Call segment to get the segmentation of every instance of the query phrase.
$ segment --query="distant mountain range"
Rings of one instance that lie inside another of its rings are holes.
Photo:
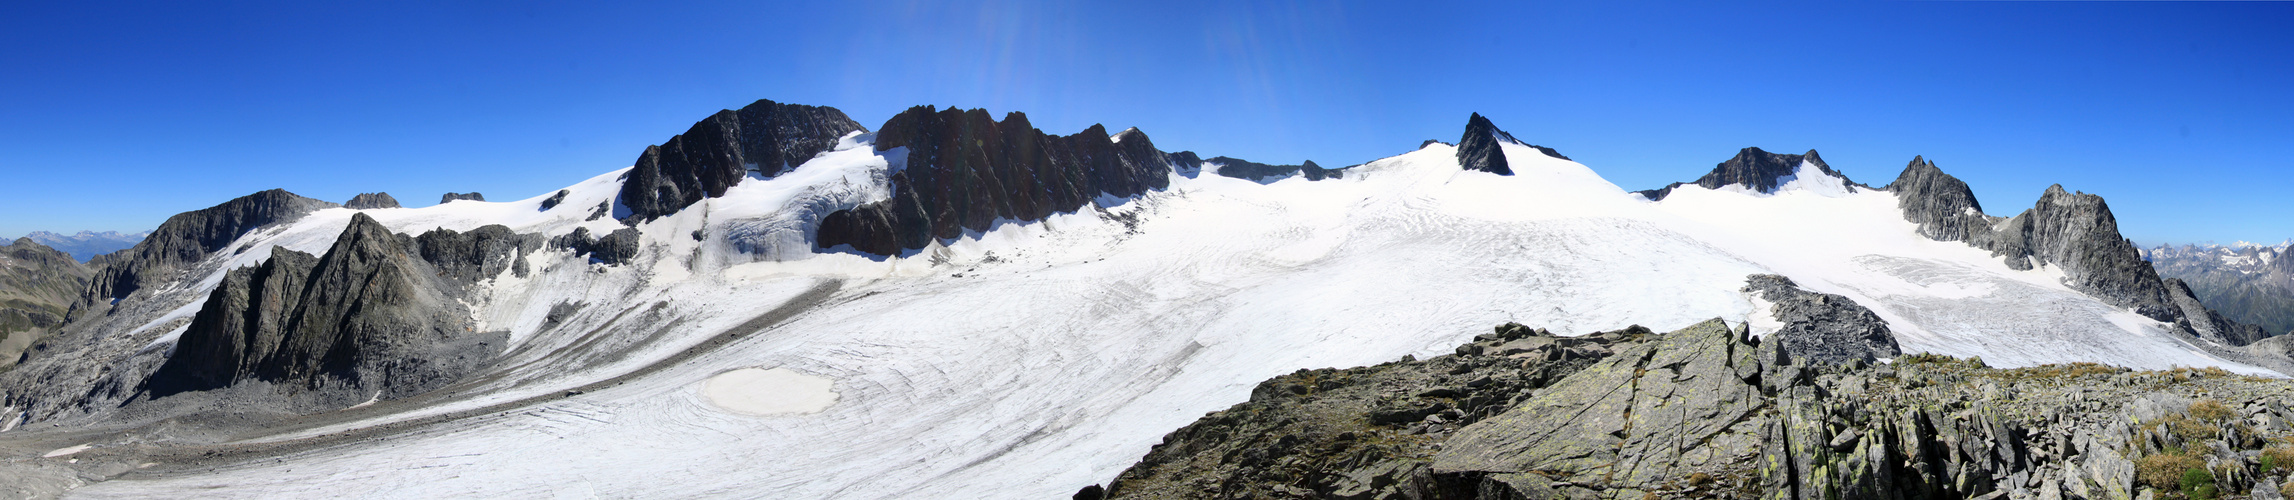
[[[66,235],[43,231],[32,232],[25,237],[49,247],[69,254],[74,258],[84,263],[97,256],[125,249],[134,246],[152,232],[148,231],[125,233],[114,231],[82,231],[72,235]]]
[[[2241,242],[2229,245],[2165,245],[2143,250],[2143,256],[2153,264],[2162,277],[2178,279],[2186,283],[2202,303],[2234,321],[2258,325],[2270,332],[2281,334],[2294,331],[2294,258],[2294,239],[2274,245]]]

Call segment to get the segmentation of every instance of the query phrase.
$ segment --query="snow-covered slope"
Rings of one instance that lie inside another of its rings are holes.
[[[526,279],[503,273],[472,299],[480,325],[512,332],[513,345],[492,370],[450,388],[454,396],[361,409],[358,420],[246,438],[246,448],[322,439],[276,459],[195,469],[158,467],[73,491],[85,497],[136,497],[188,493],[242,497],[525,497],[1038,498],[1063,496],[1114,476],[1170,430],[1244,399],[1256,381],[1302,368],[1361,365],[1437,353],[1508,320],[1573,335],[1638,323],[1663,332],[1715,317],[1758,326],[1769,319],[1739,290],[1750,273],[1780,273],[1813,290],[1848,296],[1888,319],[1905,351],[1981,357],[1999,367],[2088,360],[2136,367],[2217,366],[2248,373],[2269,372],[2215,358],[2176,339],[2156,322],[2072,291],[2048,268],[2018,272],[1966,244],[1926,240],[1901,216],[1894,193],[1854,188],[1808,169],[1773,192],[1759,194],[1682,185],[1659,203],[1628,193],[1585,166],[1506,142],[1513,176],[1461,170],[1454,147],[1439,143],[1347,170],[1344,178],[1261,183],[1213,175],[1173,176],[1170,189],[1036,222],[1012,222],[899,258],[812,252],[809,230],[824,213],[886,198],[891,161],[854,133],[834,150],[774,178],[753,178],[675,214],[639,224],[646,244],[632,265],[601,265],[562,251],[535,253]],[[503,203],[460,201],[430,208],[366,211],[399,233],[505,224],[520,232],[611,231],[621,223],[587,215],[614,196],[618,172],[574,184],[562,205],[541,211],[543,196]],[[817,412],[764,415],[718,408],[703,393],[758,376],[710,379],[746,367],[827,379],[832,397],[805,383],[760,384],[745,394],[833,402]],[[328,208],[286,227],[249,234],[224,255],[250,266],[273,245],[322,252],[353,211]],[[331,436],[432,416],[449,417],[363,439],[323,441]]]

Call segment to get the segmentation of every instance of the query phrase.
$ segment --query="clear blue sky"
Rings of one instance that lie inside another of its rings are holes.
[[[169,215],[271,187],[338,202],[362,191],[387,191],[412,206],[430,205],[444,191],[480,191],[498,200],[531,197],[623,165],[703,116],[760,98],[837,107],[872,128],[907,106],[925,104],[1025,111],[1038,126],[1063,135],[1095,123],[1146,130],[1160,147],[1276,163],[1354,164],[1410,150],[1425,138],[1456,140],[1469,112],[1482,112],[1521,139],[1560,150],[1631,190],[1694,178],[1747,145],[1789,153],[1814,148],[1855,180],[1884,185],[1917,153],[1972,184],[1989,212],[2006,216],[2027,207],[2049,183],[2107,196],[2127,234],[2138,241],[2284,241],[2294,229],[2294,2],[1987,2],[1651,3],[995,2],[961,5],[860,1],[646,5],[405,3],[293,2],[12,3],[0,9],[0,232],[150,229]]]

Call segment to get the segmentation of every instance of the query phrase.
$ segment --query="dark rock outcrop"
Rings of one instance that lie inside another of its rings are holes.
[[[1102,195],[1127,198],[1168,187],[1172,158],[1156,148],[1144,133],[1132,128],[1112,137],[1098,124],[1070,136],[1050,136],[1032,126],[1023,113],[1013,112],[997,122],[984,110],[938,109],[928,105],[911,108],[887,121],[877,133],[875,147],[879,152],[906,148],[904,157],[894,159],[892,199],[827,214],[820,224],[815,244],[821,249],[845,247],[868,254],[891,255],[924,247],[936,239],[954,239],[969,231],[985,231],[998,220],[1039,221],[1055,213],[1080,210]]]
[[[1938,355],[1907,355],[1885,366],[1861,362],[1797,364],[1773,343],[1756,341],[1716,320],[1661,335],[1603,335],[1601,356],[1556,359],[1505,347],[1537,336],[1483,335],[1450,356],[1342,370],[1306,370],[1263,382],[1246,403],[1209,415],[1168,435],[1147,456],[1099,491],[1106,498],[1324,498],[1328,499],[1751,498],[1820,499],[2064,498],[2129,499],[2178,490],[2193,469],[2221,491],[2242,492],[2277,488],[2285,479],[2258,455],[2289,453],[2282,440],[2294,435],[2294,383],[2209,369],[2146,373],[2083,363],[2007,370]]]
[[[867,130],[835,108],[790,104],[759,100],[738,110],[723,110],[693,125],[686,133],[674,136],[659,146],[648,146],[625,177],[619,193],[619,203],[630,210],[624,220],[649,220],[674,213],[705,198],[720,196],[751,173],[767,177],[779,175],[834,147],[838,139],[849,133]]]
[[[1966,183],[1941,171],[1934,163],[1916,155],[1899,177],[1884,188],[1899,196],[1899,207],[1904,213],[1907,220],[1918,225],[1920,234],[1937,241],[1973,241],[1972,236],[1989,232],[1991,223]]]
[[[1802,154],[1779,154],[1767,152],[1757,147],[1746,147],[1730,159],[1718,164],[1715,169],[1691,183],[1708,189],[1718,189],[1728,186],[1740,186],[1761,193],[1773,193],[1780,186],[1796,176],[1800,165],[1804,162],[1817,168],[1820,173],[1842,179],[1845,184],[1854,185],[1846,176],[1830,168],[1814,149]],[[1661,201],[1675,189],[1686,184],[1677,182],[1661,188],[1636,192],[1651,201]]]
[[[124,298],[145,287],[160,284],[174,278],[174,273],[222,250],[241,235],[265,226],[293,221],[315,210],[338,206],[331,203],[299,196],[280,189],[273,189],[238,198],[210,208],[178,214],[170,218],[134,247],[108,256],[104,265],[96,273],[72,313],[75,317],[88,308],[108,306],[113,300]]]
[[[319,257],[279,248],[260,266],[233,270],[210,295],[166,362],[144,382],[144,389],[157,398],[180,392],[221,388],[253,379],[272,383],[293,397],[298,410],[342,407],[373,397],[400,398],[437,388],[474,370],[502,349],[506,335],[469,332],[468,313],[453,297],[453,285],[409,251],[415,239],[393,234],[371,218],[358,213],[326,253]]]
[[[550,197],[543,200],[540,205],[540,210],[545,211],[550,210],[561,204],[570,193],[568,190],[559,190]]]
[[[1262,183],[1268,183],[1294,176],[1302,175],[1309,181],[1343,178],[1343,169],[1325,169],[1308,160],[1299,165],[1272,165],[1252,162],[1220,155],[1204,162],[1218,165],[1217,175],[1226,177],[1249,180]]]
[[[627,263],[636,256],[641,247],[641,233],[634,228],[619,228],[603,237],[595,237],[585,228],[577,227],[573,232],[550,239],[549,245],[554,248],[572,250],[577,255],[586,255],[599,263],[614,265]]]
[[[1462,168],[1512,176],[1513,170],[1501,147],[1502,143],[1511,143],[1533,148],[1548,156],[1564,160],[1570,160],[1551,148],[1532,145],[1520,141],[1504,131],[1499,129],[1488,119],[1477,113],[1473,113],[1457,146],[1457,156]]]
[[[1854,360],[1867,362],[1899,356],[1901,351],[1887,323],[1870,310],[1841,295],[1816,293],[1801,288],[1789,278],[1777,275],[1751,275],[1743,292],[1756,294],[1773,305],[1770,311],[1755,311],[1772,315],[1782,326],[1778,331],[1767,334],[1764,343],[1775,343],[1785,355],[1825,363],[1838,364]]]
[[[395,198],[384,192],[377,192],[373,193],[362,193],[355,196],[342,205],[346,208],[357,209],[361,210],[372,209],[401,208],[400,204]]]
[[[450,192],[442,195],[440,204],[444,204],[459,200],[466,200],[482,202],[486,200],[480,192],[459,193],[454,193]]]
[[[502,225],[486,225],[465,233],[441,228],[424,233],[413,240],[419,256],[434,267],[442,275],[463,285],[497,276],[507,269],[519,277],[526,277],[530,272],[525,258],[529,253],[541,249],[543,242],[538,234],[519,234]]]

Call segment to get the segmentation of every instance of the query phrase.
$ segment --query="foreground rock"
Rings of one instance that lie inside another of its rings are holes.
[[[1574,339],[1541,337],[1512,324],[1460,348],[1457,355],[1344,370],[1304,371],[1264,382],[1249,401],[1178,430],[1103,489],[1083,491],[1078,497],[1159,498],[1531,499],[1544,498],[2158,498],[2226,494],[2278,495],[2294,462],[2293,383],[2206,370],[2142,372],[2088,364],[1993,370],[1979,361],[1911,354],[1882,365],[1794,360],[1775,342],[1758,342],[1716,320],[1665,334],[1609,333]],[[1528,343],[1554,346],[1524,351]]]

